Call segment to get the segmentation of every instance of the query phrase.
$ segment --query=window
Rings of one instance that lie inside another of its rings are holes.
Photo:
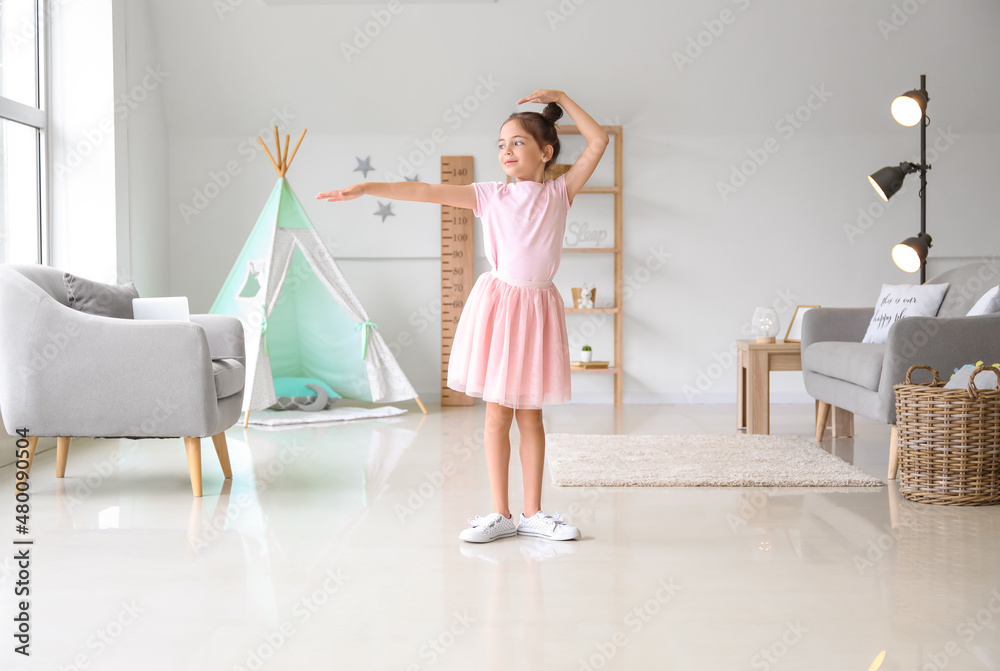
[[[44,92],[44,14],[40,6],[45,0],[0,0],[0,262],[23,263],[44,263],[46,207],[44,207],[45,166],[43,147],[47,119],[43,108]]]

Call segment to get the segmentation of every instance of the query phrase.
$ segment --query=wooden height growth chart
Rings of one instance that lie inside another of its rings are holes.
[[[472,210],[442,204],[441,209],[441,406],[461,406],[473,404],[473,398],[447,387],[447,365],[455,332],[461,312],[470,293],[474,280],[474,215]],[[472,156],[442,156],[441,161],[441,184],[468,185],[474,182],[474,165]]]

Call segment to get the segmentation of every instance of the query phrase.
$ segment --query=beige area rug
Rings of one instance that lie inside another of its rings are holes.
[[[664,487],[731,486],[776,487],[868,487],[884,485],[881,481],[798,436],[729,434],[709,435],[601,435],[560,433],[546,435],[546,455],[553,484],[559,486]]]

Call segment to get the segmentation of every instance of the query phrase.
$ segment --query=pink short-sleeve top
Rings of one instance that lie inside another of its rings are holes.
[[[567,213],[571,205],[565,182],[565,174],[556,179],[541,182],[521,181],[511,184],[496,182],[474,182],[477,203],[473,213],[482,220],[484,235],[484,249],[492,268],[506,276],[522,281],[535,282],[551,282],[559,267]]]

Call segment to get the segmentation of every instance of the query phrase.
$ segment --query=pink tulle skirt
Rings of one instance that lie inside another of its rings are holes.
[[[543,288],[501,279],[491,271],[478,278],[463,309],[454,337],[449,359],[447,384],[449,388],[512,408],[540,409],[543,405],[567,403],[571,398],[570,361],[563,298],[552,284]]]

